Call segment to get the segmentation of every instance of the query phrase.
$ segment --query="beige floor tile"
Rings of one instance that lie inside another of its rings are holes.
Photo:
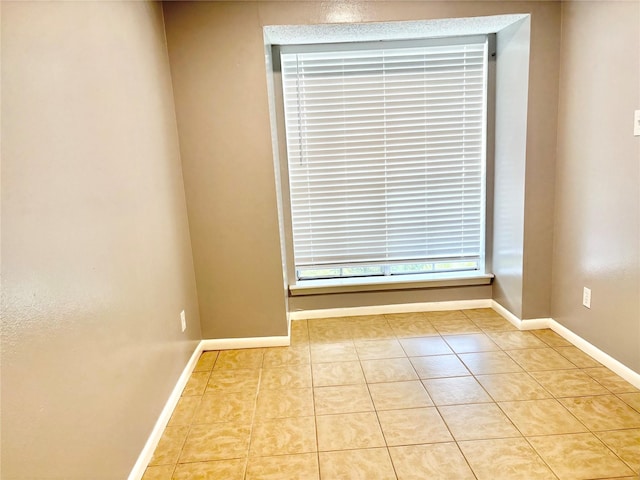
[[[502,318],[499,313],[494,310],[490,308],[476,308],[472,309],[466,309],[461,312],[467,317],[471,319],[486,318]]]
[[[267,456],[291,454],[299,454],[317,451],[316,439],[315,418],[311,416],[309,417],[299,417],[285,418],[263,421],[254,424],[251,436],[251,443],[249,452],[250,456]]]
[[[196,396],[203,395],[205,391],[209,377],[211,372],[195,372],[191,374],[189,379],[182,393],[182,396]]]
[[[489,337],[501,348],[505,350],[520,349],[551,348],[530,332],[524,331],[513,331],[511,332],[496,332],[488,333]]]
[[[640,429],[630,429],[626,430],[610,431],[596,433],[596,436],[602,441],[634,471],[640,473]]]
[[[257,402],[256,413],[255,418],[261,421],[265,419],[295,417],[310,416],[314,415],[313,396],[312,388],[304,388],[300,389],[291,389],[263,390],[259,392]]]
[[[535,380],[527,373],[522,372],[520,373],[510,373],[483,375],[477,375],[476,378],[495,401],[507,401],[530,400],[550,398],[551,394],[547,391]]]
[[[614,477],[609,477],[601,479],[602,480],[638,480],[638,476],[634,475],[633,477],[626,477],[628,476],[622,477],[618,477],[612,478]]]
[[[493,352],[482,352],[476,353],[460,354],[459,357],[474,375],[503,373],[522,372],[522,368],[504,352],[499,351]]]
[[[189,426],[168,426],[165,429],[156,448],[153,456],[148,466],[175,464],[179,458],[180,452],[183,447],[186,438],[189,431]]]
[[[453,440],[451,435],[440,415],[435,407],[426,407],[417,409],[387,410],[378,412],[378,417],[386,442],[388,446],[395,446],[430,443],[449,442]]]
[[[321,476],[322,480],[396,480],[396,476],[388,452],[386,448],[373,448],[366,449],[326,452],[320,452],[319,457]]]
[[[263,368],[262,372],[262,376],[260,384],[260,389],[295,388],[304,388],[312,386],[311,365],[291,365],[269,368]]]
[[[579,368],[589,368],[600,367],[601,364],[585,353],[576,347],[572,346],[561,346],[559,347],[554,347],[556,351],[566,358]]]
[[[477,325],[467,318],[462,317],[460,318],[438,318],[440,319],[428,318],[440,335],[449,335],[473,333],[481,333],[480,329]]]
[[[225,350],[220,352],[214,366],[214,370],[223,369],[243,369],[262,368],[264,349],[260,348],[255,348],[253,349]]]
[[[363,413],[354,413],[346,414],[317,416],[316,419],[318,446],[318,451],[327,451],[349,449],[381,447],[385,446],[384,439],[376,414],[372,412],[367,412]]]
[[[292,320],[290,326],[291,332],[308,331],[308,320],[304,319],[300,320]]]
[[[503,412],[494,404],[466,404],[468,405],[444,406],[439,408],[440,413],[457,441],[483,439],[516,437],[520,437],[520,434]]]
[[[579,480],[633,475],[632,471],[598,439],[591,433],[560,435],[533,437],[527,438],[537,452],[550,467],[560,480]]]
[[[441,356],[418,357],[414,357],[410,359],[420,379],[438,378],[469,375],[469,371],[465,367],[456,355],[439,355]]]
[[[338,343],[350,341],[354,338],[353,337],[350,330],[345,328],[331,329],[314,329],[309,331],[309,341],[310,345],[328,343]]]
[[[441,311],[430,311],[424,312],[425,317],[430,320],[450,320],[465,319],[469,318],[465,313],[465,311],[459,310],[443,310]]]
[[[314,393],[315,411],[316,415],[320,415],[374,411],[374,407],[366,384],[359,384],[357,385],[352,385],[321,387],[315,388]]]
[[[393,321],[419,321],[426,320],[426,313],[422,312],[407,312],[405,313],[401,313],[385,314],[383,315],[389,324]]]
[[[469,353],[491,351],[496,351],[501,349],[485,334],[481,332],[476,334],[452,335],[445,336],[444,339],[449,345],[455,353]]]
[[[143,475],[142,480],[171,480],[173,472],[175,468],[175,464],[168,465],[152,466],[146,468],[145,472]]]
[[[196,409],[200,403],[201,397],[197,396],[187,396],[185,397],[181,397],[178,402],[168,423],[168,426],[190,425],[194,416]]]
[[[217,358],[219,351],[204,351],[201,355],[194,369],[194,372],[211,371]]]
[[[411,363],[408,358],[396,358],[394,359],[364,360],[361,363],[367,383],[376,383],[419,379]]]
[[[307,454],[289,455],[269,457],[250,457],[247,467],[246,480],[319,480],[319,470],[317,456],[316,452]]]
[[[581,370],[613,393],[640,393],[640,390],[635,387],[619,376],[604,366],[597,368],[589,368]]]
[[[530,332],[543,342],[552,347],[558,347],[571,346],[571,343],[550,329],[541,329],[539,330],[531,330]]]
[[[204,480],[213,479],[240,480],[244,479],[245,459],[235,459],[233,460],[223,460],[204,462],[178,464],[175,471],[172,480]]]
[[[291,330],[290,334],[291,346],[307,346],[309,343],[309,335],[308,331],[307,320],[296,320],[291,322]]]
[[[531,372],[532,377],[541,384],[546,389],[556,397],[560,397],[596,395],[603,395],[610,392],[580,370],[562,370],[560,371],[543,371]]]
[[[640,428],[640,414],[614,395],[567,398],[563,398],[559,401],[592,431],[599,431],[632,428]]]
[[[458,377],[427,379],[422,381],[425,386],[435,405],[451,405],[473,403],[484,403],[493,401],[479,383],[471,376]]]
[[[391,318],[387,315],[388,322],[394,333],[399,338],[403,338],[418,337],[434,335],[439,335],[436,329],[426,317],[416,318]]]
[[[488,317],[484,318],[475,318],[471,320],[484,332],[487,333],[496,332],[517,331],[518,329],[511,323],[505,319],[501,317]]]
[[[349,322],[353,325],[366,326],[374,326],[387,325],[386,316],[383,314],[379,315],[359,315],[355,316],[343,317],[341,318],[347,318]]]
[[[551,348],[545,348],[509,350],[505,352],[520,365],[524,370],[529,371],[551,370],[572,369],[577,368],[575,365]]]
[[[455,443],[439,443],[435,444],[404,446],[388,448],[399,480],[475,480],[475,477],[459,449]]]
[[[433,403],[422,383],[419,380],[411,381],[380,383],[374,383],[368,385],[370,393],[376,410],[387,410],[409,408],[415,408],[433,406]]]
[[[555,476],[526,440],[522,438],[511,438],[507,439],[496,439],[469,441],[460,442],[459,445],[464,455],[469,462],[478,480],[556,480]]]
[[[392,329],[386,321],[383,318],[382,320],[370,321],[364,321],[356,322],[352,329],[353,340],[392,339],[396,337]]]
[[[360,362],[356,361],[346,362],[323,363],[313,364],[312,369],[313,385],[316,387],[356,384],[365,383],[365,381]]]
[[[381,340],[374,340],[358,341],[354,343],[360,360],[399,358],[406,357],[406,355],[397,339],[383,339]]]
[[[556,399],[546,399],[544,400],[532,400],[526,401],[504,402],[499,403],[499,406],[520,431],[524,436],[578,433],[587,432],[587,428],[579,421],[562,405]]]
[[[238,369],[230,370],[224,369],[222,370],[214,370],[209,377],[205,394],[214,393],[236,392],[253,393],[257,392],[259,382],[261,373],[261,369]]]
[[[319,319],[308,321],[309,333],[309,339],[311,343],[333,343],[349,341],[353,338],[352,328],[348,320],[340,318],[341,319]]]
[[[432,336],[430,337],[425,337],[409,338],[400,340],[402,347],[408,356],[423,356],[449,354],[454,353],[447,344],[441,337]]]
[[[243,458],[247,456],[248,452],[250,431],[250,427],[246,425],[241,425],[233,423],[218,423],[192,426],[186,440],[178,463],[203,462]]]
[[[350,341],[342,343],[312,344],[310,348],[311,352],[311,357],[312,363],[327,363],[349,361],[355,361],[359,360],[354,343],[350,339]]]
[[[279,347],[269,348],[265,350],[263,360],[263,367],[268,368],[289,365],[295,365],[310,364],[310,350],[308,345],[299,345],[297,346]]]
[[[622,394],[618,394],[618,397],[622,399],[626,403],[640,413],[640,393],[624,393]]]
[[[243,392],[223,392],[204,395],[196,410],[192,424],[203,424],[227,422],[236,422],[244,424],[249,424],[252,420],[255,407],[256,398],[255,394],[247,394]]]

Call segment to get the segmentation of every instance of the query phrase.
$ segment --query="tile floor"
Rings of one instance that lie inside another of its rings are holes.
[[[640,391],[549,330],[519,331],[491,309],[472,310],[335,318],[292,322],[292,345],[288,347],[204,352],[190,379],[145,473],[144,480],[193,479],[330,480],[489,479],[639,479],[640,466]]]

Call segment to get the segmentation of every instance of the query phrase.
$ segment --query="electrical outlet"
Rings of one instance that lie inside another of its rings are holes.
[[[583,305],[587,308],[591,308],[591,289],[584,287],[583,292]]]
[[[186,317],[185,312],[183,309],[180,314],[181,324],[182,331],[183,333],[186,329]]]
[[[640,110],[635,110],[634,115],[634,136],[640,136]]]

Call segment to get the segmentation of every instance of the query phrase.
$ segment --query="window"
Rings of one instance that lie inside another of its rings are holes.
[[[487,72],[487,37],[481,36],[432,40],[296,46],[281,47],[280,51],[294,260],[297,280],[328,278],[437,273],[463,270],[484,271]]]

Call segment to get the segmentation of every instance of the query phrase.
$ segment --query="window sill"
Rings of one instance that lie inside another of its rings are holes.
[[[390,277],[368,277],[337,279],[305,280],[289,287],[290,296],[320,295],[325,294],[382,291],[467,286],[482,285],[490,285],[495,275],[476,272],[449,272],[451,273],[406,275]]]

